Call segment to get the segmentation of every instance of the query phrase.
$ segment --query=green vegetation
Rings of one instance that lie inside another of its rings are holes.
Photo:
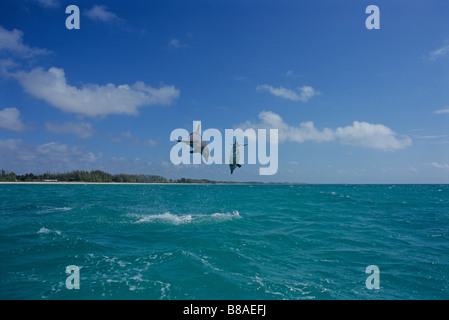
[[[16,174],[12,172],[9,173],[5,172],[2,168],[0,175],[0,181],[16,181]]]
[[[196,179],[182,178],[174,180],[157,175],[145,175],[123,174],[112,174],[98,170],[84,171],[86,170],[75,170],[70,172],[60,173],[52,173],[48,172],[36,175],[32,173],[28,173],[23,175],[18,175],[13,172],[9,172],[2,169],[0,172],[0,182],[79,182],[114,183],[163,183],[172,184],[181,183],[186,184],[190,183],[201,184],[286,184],[290,185],[299,183],[271,182],[266,183],[262,182],[247,182],[225,181],[217,181],[206,179]]]
[[[93,182],[106,183],[110,182],[121,183],[224,183],[222,182],[214,181],[206,179],[189,179],[183,178],[175,180],[167,179],[164,177],[156,175],[143,175],[121,174],[116,174],[114,175],[98,170],[85,171],[79,170],[63,173],[47,173],[36,175],[32,173],[28,173],[23,175],[17,175],[13,172],[6,172],[5,170],[1,170],[0,179],[1,182],[44,182],[48,181],[55,182]]]

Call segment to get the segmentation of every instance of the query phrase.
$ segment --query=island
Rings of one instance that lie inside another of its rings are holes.
[[[9,172],[2,169],[0,172],[0,182],[41,182],[50,183],[67,182],[90,183],[143,183],[166,184],[299,184],[297,183],[275,182],[268,182],[270,183],[253,181],[246,182],[228,181],[218,181],[207,179],[194,179],[188,178],[170,179],[157,175],[133,174],[112,174],[99,170],[93,170],[89,171],[83,170],[74,170],[69,172],[59,173],[52,173],[48,172],[41,174],[36,174],[30,173],[19,175],[13,172]]]

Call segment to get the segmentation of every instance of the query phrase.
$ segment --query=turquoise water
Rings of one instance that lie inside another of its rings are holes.
[[[36,185],[0,184],[0,299],[449,299],[449,185],[99,185]],[[65,269],[71,264],[79,267],[80,289],[67,290]],[[379,289],[367,289],[365,282],[369,275],[365,271],[368,265],[375,265],[380,269]]]

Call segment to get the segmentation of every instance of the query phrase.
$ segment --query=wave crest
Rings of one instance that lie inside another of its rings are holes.
[[[169,212],[165,212],[164,214],[159,214],[139,216],[139,219],[134,223],[164,223],[176,225],[180,225],[192,223],[200,223],[222,221],[227,221],[240,216],[239,212],[235,210],[231,213],[214,213],[210,215],[202,214],[198,214],[190,215],[192,214],[179,215],[173,214]]]
[[[41,234],[54,234],[61,235],[61,231],[57,230],[51,230],[45,227],[43,227],[36,233]]]
[[[135,222],[137,223],[154,222],[163,222],[177,225],[182,224],[190,223],[192,219],[192,215],[183,215],[179,216],[172,214],[169,212],[165,212],[164,214],[148,215],[144,216],[137,221]]]

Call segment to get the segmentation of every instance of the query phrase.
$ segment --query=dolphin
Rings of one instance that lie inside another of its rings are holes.
[[[240,158],[239,146],[240,146],[235,137],[234,136],[234,140],[232,152],[230,155],[229,165],[231,172],[232,175],[236,167],[241,168],[241,164],[239,164]],[[242,145],[245,146],[247,146],[247,144]]]
[[[200,125],[198,125],[198,127],[196,131],[192,132],[189,136],[189,140],[178,140],[180,139],[174,140],[178,142],[183,142],[189,145],[193,150],[190,151],[190,153],[200,153],[204,158],[207,163],[210,153],[210,152],[206,142],[202,139],[200,129]]]

